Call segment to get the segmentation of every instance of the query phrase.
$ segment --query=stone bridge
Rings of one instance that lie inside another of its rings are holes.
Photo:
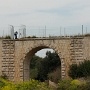
[[[80,64],[79,63],[84,61],[85,60],[90,60],[90,38],[89,36],[87,37],[69,37],[53,38],[37,38],[25,39],[9,40],[4,39],[3,41],[1,38],[0,43],[0,75],[7,75],[8,79],[12,81],[18,82],[19,81],[26,81],[30,79],[30,60],[36,52],[42,49],[47,48],[53,49],[58,55],[60,57],[61,63],[61,79],[68,78],[68,73],[69,65],[70,65],[74,63]]]

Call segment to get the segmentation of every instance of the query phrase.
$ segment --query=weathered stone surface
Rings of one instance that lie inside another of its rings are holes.
[[[69,66],[70,65],[74,63],[80,64],[78,63],[82,62],[87,59],[90,60],[90,37],[64,37],[62,38],[48,38],[36,39],[38,38],[34,39],[24,39],[20,40],[22,39],[14,40],[0,40],[0,75],[5,74],[8,76],[9,80],[17,82],[20,81],[24,81],[29,80],[30,74],[29,76],[30,72],[30,68],[29,70],[30,64],[30,60],[35,53],[40,50],[46,48],[50,48],[56,51],[56,52],[60,58],[61,60],[61,73],[62,79],[67,78],[68,78],[68,74]]]

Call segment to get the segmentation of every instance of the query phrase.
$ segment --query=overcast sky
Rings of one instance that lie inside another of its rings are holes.
[[[86,27],[90,26],[90,0],[0,0],[0,30],[2,30],[1,27],[8,27],[8,25],[11,25],[18,26],[22,24],[28,26],[44,26],[46,25],[48,27],[58,27],[62,26],[60,27],[72,26],[70,27],[75,26],[79,26],[84,25]],[[89,28],[88,31],[90,31]],[[52,30],[54,31],[53,28]],[[3,33],[6,31],[2,32]],[[5,30],[7,30],[6,28]],[[74,32],[73,30],[72,32]]]
[[[90,25],[90,0],[0,0],[0,27],[4,26],[8,26],[9,24],[11,25],[15,25],[15,26],[23,24],[27,26],[27,25],[30,26],[46,26],[44,25],[51,26],[72,26],[74,25],[75,26],[84,24],[82,25]]]

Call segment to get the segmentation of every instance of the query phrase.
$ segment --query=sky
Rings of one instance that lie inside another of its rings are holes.
[[[19,25],[23,24],[27,26],[46,26],[44,25],[52,27],[53,26],[57,27],[58,26],[78,26],[83,24],[84,25],[90,25],[90,0],[0,0],[0,27],[4,27],[10,25],[18,26]]]
[[[78,33],[76,34],[81,33],[81,25],[84,25],[85,32],[90,32],[90,0],[0,0],[0,33],[2,35],[7,32],[8,34],[8,27],[9,25],[13,25],[15,28],[21,25],[26,25],[27,29],[27,33],[28,35],[32,34],[35,35],[39,35],[43,36],[44,32],[45,34],[44,29],[46,25],[47,28],[47,34],[50,35],[60,35],[60,27],[62,27],[62,34],[65,34],[69,32],[70,35],[71,31],[73,33],[77,32]],[[37,29],[37,30],[35,29],[36,27]],[[66,32],[64,31],[67,30]],[[43,26],[43,30],[42,28]]]
[[[46,52],[49,51],[52,53],[55,52],[53,49],[43,49],[39,51],[36,53],[36,55],[42,57],[43,59],[46,55]]]

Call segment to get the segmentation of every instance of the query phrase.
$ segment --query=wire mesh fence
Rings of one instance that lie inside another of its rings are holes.
[[[86,34],[90,34],[90,26],[83,26],[83,28],[82,30],[82,26],[74,26],[60,27],[56,27],[42,26],[26,26],[26,37],[30,36],[31,37],[35,36],[36,37],[42,37],[57,36],[64,36],[79,35]],[[11,31],[9,27],[0,27],[0,37],[4,37],[8,35],[11,35]],[[23,34],[21,33],[20,32],[21,26],[14,26],[14,32],[17,31],[18,33],[18,38],[20,38],[20,34]]]

